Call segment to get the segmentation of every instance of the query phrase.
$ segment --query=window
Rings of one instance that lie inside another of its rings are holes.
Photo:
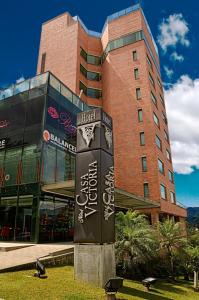
[[[143,113],[142,109],[138,109],[138,121],[141,122],[143,121]]]
[[[87,63],[95,65],[101,65],[101,57],[96,56],[87,54]]]
[[[174,178],[173,173],[169,170],[168,169],[168,173],[169,181],[173,183],[174,183]]]
[[[150,73],[149,71],[149,79],[154,88],[155,88],[155,83],[153,78],[151,74]]]
[[[153,102],[156,106],[157,108],[157,100],[154,94],[151,92],[151,98]]]
[[[22,183],[29,183],[36,182],[38,179],[38,169],[39,165],[40,153],[36,145],[32,145],[30,146],[24,147],[23,151],[22,162]]]
[[[87,79],[96,81],[100,81],[101,79],[101,74],[99,73],[86,70],[83,65],[80,64],[80,71]]]
[[[92,88],[87,88],[87,96],[93,98],[99,99],[102,98],[102,91],[98,89]]]
[[[46,53],[44,53],[42,54],[41,63],[41,68],[40,73],[44,73],[45,71],[45,67],[46,57]]]
[[[148,183],[144,183],[143,185],[144,193],[144,197],[149,197],[149,184]]]
[[[144,132],[141,132],[140,135],[140,145],[145,145],[145,136]]]
[[[15,185],[18,180],[19,182],[19,167],[21,160],[22,149],[20,148],[15,148],[11,149],[8,149],[6,152],[5,160],[4,162],[5,174],[8,174],[8,180],[5,181],[5,186],[14,185]]]
[[[148,171],[147,170],[147,161],[146,156],[144,156],[141,158],[142,170],[144,172]]]
[[[107,46],[103,54],[103,60],[104,62],[105,58],[110,51],[117,49],[124,46],[132,44],[143,39],[144,37],[143,31],[137,31],[121,37],[117,39],[110,41]]]
[[[83,90],[83,92],[86,96],[87,94],[87,87],[80,81],[79,87],[80,91]]]
[[[168,143],[169,142],[169,138],[168,134],[164,129],[164,133],[165,139]]]
[[[166,155],[168,160],[171,161],[171,154],[166,148]]]
[[[162,149],[162,143],[159,137],[158,138],[157,134],[155,140],[156,144],[161,151]]]
[[[148,55],[145,57],[147,58],[147,62],[150,68],[153,69],[152,63]]]
[[[138,57],[136,49],[134,52],[133,50],[133,61],[137,61]]]
[[[101,63],[101,57],[96,56],[85,53],[87,52],[82,48],[81,47],[80,54],[84,59],[87,63],[95,65],[100,65]]]
[[[80,71],[87,79],[87,71],[80,63]]]
[[[84,91],[82,92],[87,96],[93,98],[100,99],[102,96],[102,91],[98,89],[86,87],[80,80],[79,89]]]
[[[155,124],[159,127],[160,127],[159,120],[156,114],[154,113],[153,112],[153,117]]]
[[[96,81],[100,81],[101,79],[101,74],[96,72],[87,71],[87,79]]]
[[[139,72],[138,68],[135,68],[134,71],[134,77],[135,79],[139,79]]]
[[[170,197],[171,203],[175,203],[175,193],[171,191],[170,192]]]
[[[81,47],[80,54],[85,60],[86,62],[87,60],[87,55],[86,51],[84,51]]]
[[[167,197],[166,192],[166,187],[162,184],[160,184],[161,198],[165,200],[166,200]]]
[[[166,125],[167,123],[167,118],[164,112],[162,112],[162,118],[165,123]]]
[[[165,105],[165,103],[163,98],[161,94],[160,95],[160,99],[163,105],[164,107]]]
[[[162,91],[162,88],[163,90],[162,85],[159,78],[157,78],[157,80],[158,84],[161,89]]]
[[[136,98],[137,100],[141,99],[141,89],[140,88],[136,88]]]
[[[160,173],[164,174],[164,166],[163,162],[159,159],[158,160],[158,168]]]

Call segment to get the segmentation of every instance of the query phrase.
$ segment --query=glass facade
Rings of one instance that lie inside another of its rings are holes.
[[[74,203],[62,198],[55,196],[45,195],[40,202],[39,213],[40,213],[39,224],[39,230],[40,234],[39,241],[42,242],[61,241],[65,241],[73,238],[74,218]]]
[[[89,108],[74,94],[50,73],[45,73],[34,78],[23,82],[11,88],[13,92],[9,94],[2,90],[0,96],[5,95],[1,98],[0,105],[0,121],[2,125],[0,128],[0,240],[13,240],[38,242],[39,241],[63,241],[71,238],[73,231],[73,200],[67,196],[67,193],[58,197],[59,193],[48,195],[48,190],[42,188],[47,187],[51,184],[74,180],[75,172],[76,130],[76,114]]]

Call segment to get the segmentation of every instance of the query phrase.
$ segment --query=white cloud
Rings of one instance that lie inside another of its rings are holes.
[[[181,62],[184,61],[184,57],[176,52],[173,52],[171,55],[171,59],[175,61]]]
[[[171,69],[170,69],[166,66],[164,66],[164,69],[166,74],[169,79],[171,79],[174,73],[175,72]]]
[[[186,21],[184,19],[182,14],[174,14],[169,16],[166,20],[164,18],[161,24],[159,26],[159,31],[160,33],[158,37],[158,42],[163,50],[166,52],[168,47],[174,47],[178,44],[180,44],[187,47],[191,44],[190,43],[186,36],[189,31],[188,25]]]
[[[165,92],[165,97],[167,109],[167,113],[169,122],[169,128],[172,152],[173,162],[175,172],[182,174],[189,174],[194,171],[194,167],[199,169],[199,116],[198,118],[199,110],[199,78],[193,80],[187,75],[183,75],[180,79],[167,90]]]

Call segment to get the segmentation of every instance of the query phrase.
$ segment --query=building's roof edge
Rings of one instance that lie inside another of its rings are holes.
[[[62,17],[60,16],[69,15],[72,17],[69,12],[65,12],[61,14],[52,18],[52,19],[46,21],[42,23],[42,26],[48,23],[50,23],[50,22],[55,20],[56,19]]]
[[[136,4],[134,5],[129,7],[125,9],[119,11],[110,15],[107,17],[104,25],[102,31],[102,35],[105,30],[107,24],[111,21],[118,19],[120,17],[130,14],[132,12],[137,10],[141,8],[140,4]]]

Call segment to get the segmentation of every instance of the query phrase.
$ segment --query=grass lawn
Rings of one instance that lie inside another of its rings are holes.
[[[90,285],[74,281],[73,267],[68,267],[51,268],[47,270],[48,279],[40,279],[33,277],[28,277],[34,273],[33,270],[1,274],[0,275],[0,299],[11,300],[89,300],[104,299],[104,290],[102,289],[96,288]],[[117,295],[117,299],[133,299],[138,300],[142,299],[153,300],[166,300],[170,299],[177,300],[199,300],[199,293],[194,293],[192,289],[192,282],[186,283],[182,281],[175,285],[162,281],[158,281],[150,292],[146,292],[141,284],[135,281],[125,280],[124,282],[124,286]]]

